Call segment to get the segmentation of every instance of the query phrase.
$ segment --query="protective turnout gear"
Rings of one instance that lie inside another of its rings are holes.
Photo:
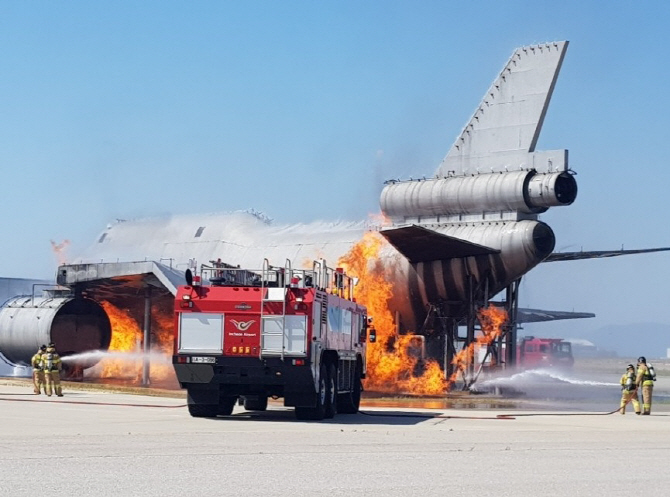
[[[34,393],[39,395],[43,389],[46,394],[45,379],[44,372],[41,365],[42,359],[43,351],[40,347],[37,352],[37,353],[32,356],[31,361],[31,365],[33,369],[32,376],[33,377]]]
[[[647,363],[647,366],[648,372],[651,377],[653,381],[656,381],[656,374],[654,366],[650,363]]]
[[[637,388],[642,390],[643,410],[643,415],[649,415],[651,410],[653,389],[654,381],[653,377],[650,373],[644,357],[640,357],[638,360],[638,365],[636,382]]]
[[[640,415],[640,406],[635,379],[635,371],[633,365],[628,365],[627,371],[622,376],[620,382],[622,389],[622,394],[620,406],[620,411],[623,416],[625,414],[626,406],[631,401],[636,414]]]
[[[62,368],[61,360],[53,347],[48,347],[46,353],[42,355],[41,365],[44,372],[46,385],[45,390],[46,396],[51,396],[53,390],[57,396],[62,396],[62,389],[60,383],[60,372]]]

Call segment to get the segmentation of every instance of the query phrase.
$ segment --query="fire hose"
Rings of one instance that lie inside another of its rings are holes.
[[[614,414],[623,410],[633,399],[634,395],[631,395],[624,405],[610,412],[586,413],[525,413],[503,414],[492,416],[473,416],[451,415],[437,414],[433,415],[429,414],[415,414],[383,413],[359,411],[359,413],[366,416],[381,417],[395,417],[408,418],[431,419],[463,419],[486,420],[513,420],[519,417],[546,416],[602,416]],[[188,404],[171,405],[145,404],[121,403],[98,402],[84,401],[54,401],[41,399],[11,398],[0,397],[1,401],[30,402],[55,402],[82,405],[97,405],[127,407],[145,407],[170,409],[175,408],[183,408]],[[637,387],[633,392],[633,394],[637,393]]]
[[[25,402],[36,402],[47,403],[49,402],[54,403],[86,405],[120,406],[121,407],[141,407],[164,408],[168,409],[171,408],[182,408],[187,406],[187,404],[171,405],[143,404],[121,403],[98,402],[86,401],[75,401],[65,400],[59,401],[40,399],[8,398],[0,397],[0,400],[4,401]]]

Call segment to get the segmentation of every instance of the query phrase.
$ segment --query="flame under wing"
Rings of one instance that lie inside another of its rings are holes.
[[[442,234],[416,225],[403,227],[383,230],[379,232],[401,253],[408,259],[410,263],[414,263],[482,255],[496,254],[501,251]]]

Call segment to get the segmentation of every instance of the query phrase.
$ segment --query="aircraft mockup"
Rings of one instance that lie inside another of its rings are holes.
[[[568,163],[568,150],[536,151],[537,141],[569,42],[563,41],[523,47],[514,51],[430,180],[387,181],[380,196],[380,208],[388,222],[378,226],[369,223],[321,222],[278,226],[253,213],[241,212],[213,215],[176,215],[168,218],[121,221],[107,227],[92,246],[73,263],[58,268],[57,282],[73,290],[73,298],[122,300],[127,308],[136,309],[141,317],[143,288],[154,287],[153,297],[172,294],[185,269],[216,260],[246,268],[261,267],[265,259],[278,266],[290,259],[295,268],[322,257],[333,265],[369,232],[388,240],[383,243],[376,260],[395,289],[388,306],[395,312],[399,331],[420,331],[426,324],[432,309],[439,307],[442,315],[458,320],[470,315],[475,303],[482,303],[512,285],[552,253],[556,240],[550,227],[537,217],[551,207],[570,205],[577,196],[577,185]],[[108,342],[107,324],[94,343]],[[0,350],[11,346],[0,331]],[[75,314],[87,306],[70,306]],[[41,339],[25,347],[34,351]]]

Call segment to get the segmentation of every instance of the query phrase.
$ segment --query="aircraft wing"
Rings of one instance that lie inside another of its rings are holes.
[[[566,261],[614,257],[623,255],[627,255],[666,251],[670,251],[670,247],[665,247],[661,248],[652,248],[648,249],[626,250],[623,249],[610,251],[590,251],[568,252],[559,252],[550,254],[543,262]]]
[[[499,253],[498,250],[493,249],[450,236],[444,235],[429,229],[414,225],[382,230],[379,232],[400,252],[412,263],[424,262],[429,261]]]
[[[595,317],[595,313],[581,312],[555,311],[550,311],[534,309],[520,308],[517,311],[517,324],[527,323],[542,322],[560,320],[590,318]]]

